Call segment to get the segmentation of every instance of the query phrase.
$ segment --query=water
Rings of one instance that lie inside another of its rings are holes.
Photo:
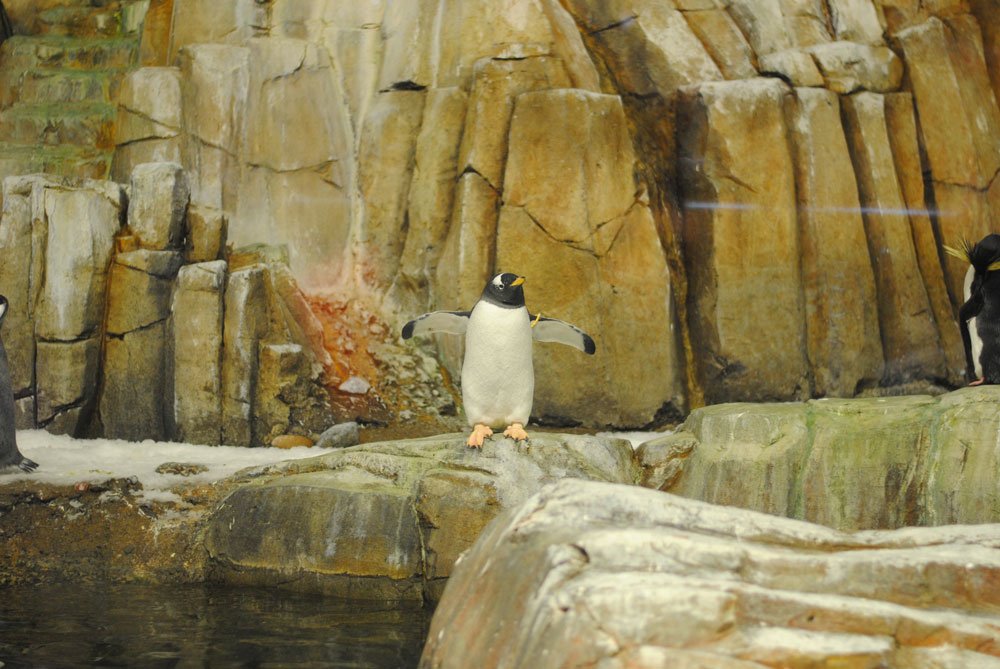
[[[94,585],[47,585],[0,588],[0,661],[5,669],[20,667],[79,667],[86,666],[159,668],[206,667],[272,667],[403,668],[417,665],[431,612],[417,607],[400,608],[380,603],[345,602],[327,597],[274,590],[202,586]]]

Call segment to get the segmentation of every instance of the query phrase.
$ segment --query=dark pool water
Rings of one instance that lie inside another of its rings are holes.
[[[156,586],[134,585],[88,586],[47,585],[30,587],[0,587],[0,660],[4,669],[33,667],[282,667],[403,668],[416,666],[429,623],[430,611],[415,607],[397,608],[378,603],[347,602],[322,596],[263,589],[226,588],[215,586]]]

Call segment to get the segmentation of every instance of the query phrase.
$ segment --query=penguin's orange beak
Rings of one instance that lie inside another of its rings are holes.
[[[514,286],[518,286],[524,283],[525,282],[525,278],[521,276],[519,276],[509,285]]]

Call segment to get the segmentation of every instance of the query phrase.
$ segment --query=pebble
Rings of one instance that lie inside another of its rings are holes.
[[[338,390],[346,393],[362,395],[367,393],[371,389],[371,384],[363,378],[356,376],[352,376],[338,386]]]
[[[342,448],[356,445],[360,443],[360,430],[359,425],[355,422],[347,422],[332,426],[322,433],[317,442],[317,446],[321,448]]]
[[[285,434],[274,438],[271,443],[271,447],[286,449],[301,447],[312,447],[314,442],[309,438],[304,436],[292,434]]]

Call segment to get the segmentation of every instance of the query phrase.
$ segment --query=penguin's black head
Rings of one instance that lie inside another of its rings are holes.
[[[501,273],[492,278],[486,285],[481,298],[499,306],[511,308],[523,307],[525,303],[523,289],[524,278],[512,273]]]
[[[1000,235],[996,234],[990,234],[977,243],[970,249],[968,254],[970,263],[974,267],[977,274],[983,275],[990,271],[994,271],[998,269],[997,265],[1000,260]]]
[[[8,308],[8,301],[6,297],[0,294],[0,326],[3,322]]]
[[[1000,270],[1000,234],[990,234],[974,245],[962,238],[959,248],[944,246],[946,253],[954,257],[967,262],[974,268],[976,277],[981,280],[989,272]]]

